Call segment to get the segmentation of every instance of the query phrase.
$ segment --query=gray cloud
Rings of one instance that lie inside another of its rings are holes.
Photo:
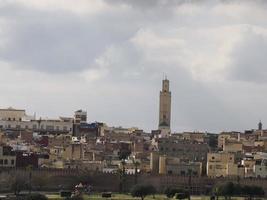
[[[267,73],[266,69],[267,59],[266,54],[267,56],[267,35],[263,35],[259,33],[255,33],[252,29],[248,29],[244,34],[242,39],[238,43],[235,48],[231,54],[232,60],[229,73],[231,79],[244,81],[254,82],[258,83],[267,82]]]
[[[111,45],[128,39],[132,34],[131,27],[124,26],[123,21],[113,25],[108,20],[114,22],[121,17],[107,13],[98,15],[91,18],[86,16],[82,18],[74,14],[61,11],[54,12],[36,11],[25,8],[17,7],[11,7],[9,13],[16,13],[15,16],[4,16],[10,22],[7,33],[7,43],[0,51],[0,58],[10,62],[16,66],[22,68],[54,73],[60,73],[72,71],[79,71],[90,67],[97,57],[103,53],[105,49]],[[116,26],[120,26],[120,29],[116,29]],[[16,18],[21,19],[13,22]],[[0,10],[5,10],[5,7]]]
[[[211,131],[230,130],[240,130],[253,127],[259,119],[267,119],[267,114],[261,110],[267,105],[264,92],[267,88],[265,63],[267,63],[266,23],[263,19],[267,16],[262,1],[222,1],[213,1],[209,0],[197,1],[174,0],[166,1],[159,0],[131,1],[112,0],[104,2],[104,9],[88,14],[85,9],[81,12],[71,12],[71,6],[67,9],[51,9],[44,7],[39,8],[13,3],[0,7],[0,86],[2,94],[0,105],[26,107],[41,114],[57,116],[57,113],[69,115],[77,108],[87,109],[91,121],[97,120],[106,122],[111,125],[138,126],[147,130],[157,128],[158,98],[161,85],[162,74],[166,73],[171,81],[171,87],[173,98],[173,114],[172,118],[173,130],[207,130]],[[245,25],[255,27],[250,32],[239,28]]]

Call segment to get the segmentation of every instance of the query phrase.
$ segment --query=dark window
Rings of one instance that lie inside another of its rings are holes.
[[[4,161],[4,165],[7,165],[8,164],[8,160],[6,158]]]
[[[0,159],[0,165],[3,165],[3,159]]]
[[[14,165],[15,161],[13,160],[11,160],[11,165]]]

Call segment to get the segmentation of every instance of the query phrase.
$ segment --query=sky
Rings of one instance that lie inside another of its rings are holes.
[[[259,120],[267,124],[267,58],[267,2],[263,0],[70,0],[0,0],[0,108],[12,107],[27,110],[27,114],[36,114],[43,117],[73,116],[74,111],[78,109],[87,110],[89,122],[99,121],[104,122],[111,126],[138,127],[147,131],[158,128],[159,94],[164,73],[169,78],[172,95],[172,131],[206,131],[210,132],[237,131],[256,128]]]

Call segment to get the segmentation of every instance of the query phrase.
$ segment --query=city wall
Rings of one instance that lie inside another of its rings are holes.
[[[94,191],[103,192],[101,191],[125,192],[129,192],[132,187],[137,183],[147,184],[151,184],[156,187],[158,192],[163,192],[165,188],[170,186],[188,189],[191,191],[191,194],[208,194],[215,185],[230,181],[246,185],[255,185],[263,187],[267,195],[267,179],[248,179],[226,178],[221,178],[213,179],[205,177],[188,177],[171,175],[155,175],[149,174],[127,175],[123,176],[116,174],[103,173],[95,171],[84,171],[72,169],[61,170],[51,169],[32,170],[12,169],[0,169],[0,190],[7,191],[11,189],[11,185],[14,181],[16,177],[21,177],[26,184],[31,184],[33,189],[38,190],[44,190],[57,191],[61,189],[70,189],[81,182],[90,184]]]

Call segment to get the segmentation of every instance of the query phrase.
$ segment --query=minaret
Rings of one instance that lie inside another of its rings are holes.
[[[165,78],[162,82],[162,91],[160,91],[160,97],[159,114],[159,129],[170,129],[171,125],[170,123],[171,121],[171,93],[169,89],[169,81],[166,76]]]
[[[263,125],[261,121],[258,123],[258,130],[262,131],[262,129]]]

